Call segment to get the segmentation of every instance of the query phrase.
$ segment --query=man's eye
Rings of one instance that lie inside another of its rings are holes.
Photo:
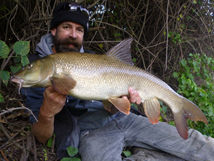
[[[69,29],[69,26],[64,26],[64,29]]]
[[[78,31],[83,33],[85,31],[82,29],[78,29]]]

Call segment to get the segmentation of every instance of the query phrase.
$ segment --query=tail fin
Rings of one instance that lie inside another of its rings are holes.
[[[183,98],[183,102],[184,102],[182,109],[177,113],[174,113],[173,111],[174,117],[174,118],[177,130],[181,137],[186,140],[188,137],[188,129],[186,120],[189,119],[193,121],[201,121],[207,124],[208,124],[207,120],[205,116],[202,112],[199,107],[194,104],[194,103],[189,100],[185,98]]]

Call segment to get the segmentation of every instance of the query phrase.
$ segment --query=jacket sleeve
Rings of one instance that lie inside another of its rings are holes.
[[[34,87],[36,88],[23,88],[21,89],[21,93],[24,99],[24,103],[26,107],[30,109],[32,111],[36,118],[38,118],[39,111],[43,101],[43,93],[45,89],[46,88],[40,88]],[[36,120],[33,115],[30,114],[29,117],[29,121],[33,124]]]

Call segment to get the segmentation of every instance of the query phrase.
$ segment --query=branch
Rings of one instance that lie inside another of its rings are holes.
[[[23,107],[10,108],[6,110],[2,110],[2,113],[1,111],[0,116],[5,114],[8,113],[9,113],[15,110],[19,110],[24,109],[30,112],[33,116],[38,123],[38,121],[36,117],[33,113],[29,108],[23,106]]]
[[[165,66],[165,70],[167,70],[167,64],[168,50],[168,12],[169,4],[169,0],[167,2],[167,6],[166,19],[166,55]]]

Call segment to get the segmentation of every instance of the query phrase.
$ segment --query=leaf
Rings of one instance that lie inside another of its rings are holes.
[[[0,40],[0,56],[3,58],[7,58],[9,53],[9,48],[4,41]]]
[[[132,155],[130,151],[123,151],[123,153],[126,157],[130,157]]]
[[[48,139],[47,145],[48,147],[52,147],[54,138],[55,138],[55,132],[49,140]]]
[[[1,70],[0,73],[0,77],[5,85],[7,86],[9,78],[10,78],[10,75],[8,71]]]
[[[16,42],[13,48],[13,49],[16,53],[17,54],[22,56],[26,56],[29,52],[30,48],[30,41],[19,41],[17,42]]]
[[[179,77],[179,73],[177,72],[173,72],[173,76],[174,78],[178,78]]]
[[[28,57],[26,56],[22,56],[21,59],[22,66],[25,66],[30,63]]]
[[[75,158],[65,157],[60,161],[81,161],[81,159],[77,158],[73,157]]]
[[[103,44],[99,44],[99,46],[102,50],[103,48]]]
[[[21,63],[21,56],[17,56],[15,57],[14,58],[14,62],[15,64],[20,63]]]
[[[74,156],[78,153],[78,149],[74,147],[70,146],[68,148],[67,146],[67,151],[69,156]]]
[[[4,102],[4,99],[1,93],[0,94],[0,102]]]
[[[72,158],[68,157],[64,157],[64,158],[60,160],[62,161],[72,161]]]
[[[14,73],[18,72],[21,68],[21,64],[17,64],[14,66],[10,66],[11,71]]]
[[[163,112],[166,113],[167,111],[167,106],[163,105],[162,108]]]
[[[71,158],[71,161],[81,161],[81,159],[77,158],[73,157],[75,158]]]
[[[53,143],[53,137],[52,137],[48,140],[47,145],[48,147],[52,147]]]
[[[136,58],[133,58],[132,61],[135,62],[136,62]]]
[[[137,109],[138,109],[138,107],[135,103],[131,103],[131,107],[132,106]]]

